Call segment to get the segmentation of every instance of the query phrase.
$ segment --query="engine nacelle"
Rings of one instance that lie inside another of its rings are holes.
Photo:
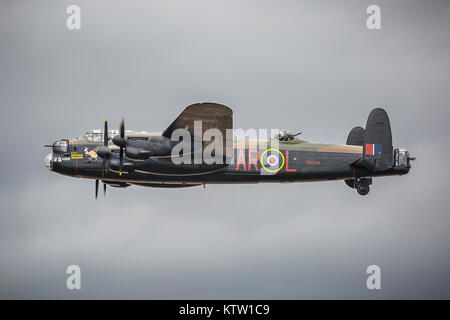
[[[122,164],[122,168],[120,168],[120,160],[118,159],[111,159],[109,163],[109,167],[112,171],[117,172],[121,172],[119,171],[126,172],[130,172],[134,171],[136,167],[135,163],[125,160],[124,160]]]
[[[162,136],[154,136],[156,137],[136,138],[127,138],[126,141],[125,153],[127,157],[133,160],[145,160],[151,157],[160,156],[170,156],[174,143],[169,138]]]

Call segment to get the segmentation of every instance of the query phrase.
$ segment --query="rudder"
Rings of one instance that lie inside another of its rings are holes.
[[[366,167],[374,171],[384,171],[393,167],[393,152],[391,128],[389,118],[385,110],[381,108],[375,108],[370,113],[366,124],[363,149],[363,159]]]

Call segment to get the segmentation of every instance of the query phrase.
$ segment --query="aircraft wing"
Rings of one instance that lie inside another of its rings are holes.
[[[192,137],[194,137],[194,121],[202,121],[202,130],[201,134],[203,135],[205,131],[211,128],[215,128],[221,131],[225,141],[226,133],[226,129],[232,129],[233,127],[232,110],[224,105],[206,102],[204,103],[199,103],[193,104],[187,107],[183,111],[162,134],[164,136],[170,138],[174,130],[179,129],[185,129],[189,131]]]
[[[194,139],[199,138],[196,141],[202,141],[201,146],[202,150],[209,144],[213,142],[208,139],[204,140],[203,138],[205,133],[208,129],[214,129],[219,130],[222,136],[223,147],[222,154],[227,158],[232,157],[231,151],[226,149],[228,144],[232,146],[233,140],[233,123],[232,110],[226,106],[215,103],[206,102],[193,104],[185,108],[184,110],[162,134],[164,137],[171,138],[173,132],[177,129],[185,129],[189,131],[192,141],[195,141]],[[194,122],[201,121],[201,130],[194,130]],[[192,153],[195,149],[195,144],[191,144],[192,148]],[[217,132],[212,134],[215,136]],[[230,128],[229,132],[226,131]]]

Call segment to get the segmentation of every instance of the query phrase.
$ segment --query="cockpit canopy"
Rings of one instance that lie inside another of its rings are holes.
[[[99,143],[103,142],[103,138],[104,132],[102,129],[94,129],[87,131],[83,136],[83,138],[90,142],[95,142]],[[119,130],[115,129],[110,129],[112,130],[108,130],[108,141],[111,141],[114,136],[119,135]]]
[[[89,142],[97,143],[101,143],[103,142],[104,130],[102,129],[93,129],[88,131],[83,135],[83,139],[87,140]],[[108,131],[108,141],[112,141],[112,139],[116,136],[120,134],[118,129],[111,129],[109,130]],[[126,136],[135,135],[148,135],[149,133],[145,131],[138,132],[129,130],[125,130],[125,134]]]

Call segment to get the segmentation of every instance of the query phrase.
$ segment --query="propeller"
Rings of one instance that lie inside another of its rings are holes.
[[[108,147],[108,123],[106,118],[105,120],[104,129],[103,146],[97,150],[97,155],[103,159],[102,168],[102,179],[105,173],[107,174],[109,169],[109,160],[112,156],[112,151]],[[124,149],[126,145],[125,134],[125,123],[124,118],[121,119],[119,132],[120,134],[112,139],[114,144],[120,147],[120,162],[119,175],[122,175]],[[95,194],[97,199],[98,193],[98,188],[99,180],[96,180],[96,192]],[[103,189],[104,195],[106,195],[106,185],[104,182]]]
[[[102,166],[102,177],[104,177],[105,172],[107,175],[109,168],[109,160],[111,156],[111,152],[108,147],[108,124],[107,119],[105,119],[104,128],[103,146],[97,151],[98,156],[102,158],[103,159]]]
[[[99,198],[98,197],[99,181],[100,180],[95,180],[95,199]],[[105,183],[103,183],[103,193],[105,197],[106,195],[106,191],[107,187]]]
[[[109,152],[108,145],[108,124],[107,119],[105,119],[104,128],[104,135],[103,140],[104,144],[104,148],[108,150]],[[109,162],[107,157],[105,157],[103,158],[102,169],[102,174],[105,173],[107,174],[108,172]]]
[[[98,156],[102,158],[102,179],[106,173],[107,174],[108,174],[109,166],[109,160],[112,154],[108,147],[108,123],[107,119],[105,119],[104,128],[103,145],[97,152]],[[95,194],[97,200],[98,194],[98,188],[99,180],[96,180],[96,189]],[[105,196],[106,194],[106,184],[103,184],[103,192]]]
[[[119,160],[120,158],[119,175],[122,175],[123,160],[124,148],[126,146],[125,131],[125,122],[123,117],[122,119],[119,128],[119,135],[114,137],[113,139],[113,143],[120,147]]]

